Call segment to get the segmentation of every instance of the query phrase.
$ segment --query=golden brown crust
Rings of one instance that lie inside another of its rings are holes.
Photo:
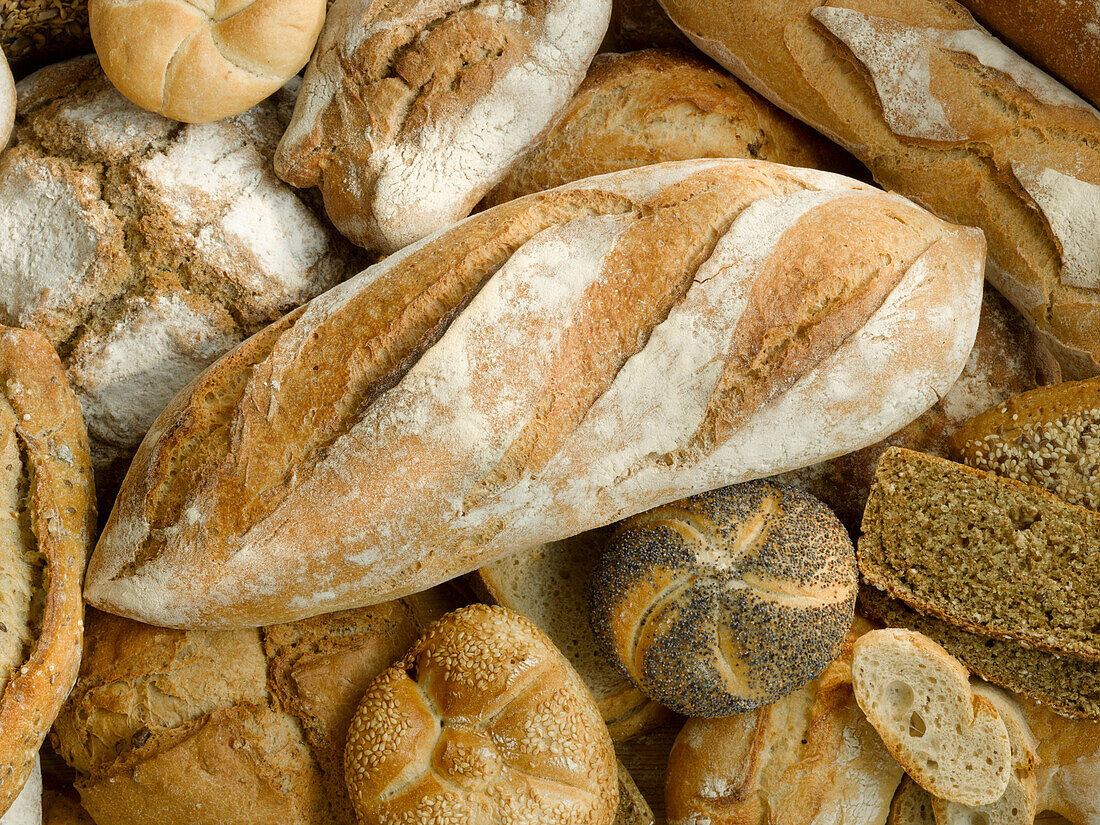
[[[58,356],[41,335],[0,326],[0,392],[16,418],[15,436],[30,472],[29,506],[32,530],[45,563],[46,589],[44,610],[29,659],[13,676],[0,697],[0,811],[6,810],[18,794],[33,765],[38,749],[76,678],[80,657],[83,620],[81,582],[95,526],[94,492],[87,438],[78,402],[67,384]]]

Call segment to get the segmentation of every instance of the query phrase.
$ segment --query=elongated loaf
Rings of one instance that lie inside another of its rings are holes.
[[[867,164],[882,186],[915,198],[946,219],[983,229],[990,244],[989,280],[1027,317],[1059,359],[1068,379],[1100,373],[1100,114],[1083,100],[986,33],[956,0],[661,0],[672,18],[701,48],[773,102],[833,138]]]
[[[86,595],[96,606],[161,625],[236,626],[296,618],[415,592],[525,547],[566,537],[688,495],[808,464],[871,444],[927,409],[957,378],[976,334],[984,249],[980,233],[946,224],[899,197],[833,174],[742,160],[705,160],[661,165],[598,177],[501,205],[393,255],[259,333],[208,369],[167,407],[141,447],[90,565]]]

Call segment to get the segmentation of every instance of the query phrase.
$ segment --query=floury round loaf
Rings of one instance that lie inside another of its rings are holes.
[[[268,327],[208,369],[167,407],[142,444],[91,562],[85,596],[101,608],[164,625],[239,626],[302,617],[415,592],[527,546],[558,540],[692,494],[802,466],[873,444],[929,408],[957,379],[974,340],[981,298],[984,244],[980,232],[946,224],[903,198],[833,174],[746,160],[701,160],[666,164],[592,178],[498,206],[397,253]]]

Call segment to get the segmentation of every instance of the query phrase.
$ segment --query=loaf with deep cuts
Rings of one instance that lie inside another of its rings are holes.
[[[418,591],[520,549],[563,538],[692,494],[790,469],[872,444],[929,408],[957,378],[974,340],[981,298],[982,242],[979,232],[946,224],[902,198],[829,173],[743,160],[701,160],[654,166],[586,180],[498,206],[384,260],[269,327],[212,366],[167,407],[140,448],[90,564],[86,597],[102,609],[165,625],[237,626],[289,620]]]

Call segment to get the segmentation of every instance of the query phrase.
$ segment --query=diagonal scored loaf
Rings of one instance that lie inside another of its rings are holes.
[[[926,410],[956,380],[976,336],[985,248],[980,232],[948,225],[902,198],[829,173],[737,159],[668,163],[594,178],[497,206],[397,253],[257,334],[209,368],[167,407],[140,448],[89,567],[86,596],[95,606],[151,623],[178,626],[238,626],[285,621],[412,593],[525,547],[566,537],[691,494],[803,466],[872,444]]]

